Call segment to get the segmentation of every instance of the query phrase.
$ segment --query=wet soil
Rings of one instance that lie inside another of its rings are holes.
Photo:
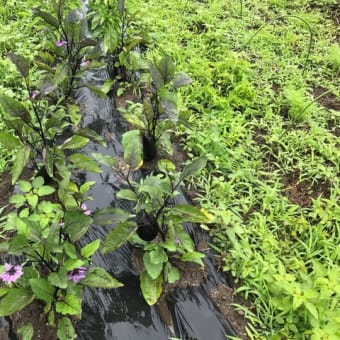
[[[35,340],[41,339],[42,340],[57,340],[56,329],[49,326],[48,327],[46,315],[44,312],[43,304],[38,301],[33,301],[33,302],[19,312],[18,312],[11,316],[12,322],[13,331],[15,332],[22,326],[28,323],[32,323],[34,329],[34,333],[33,338]],[[21,340],[23,336],[18,336],[18,339]]]
[[[246,331],[247,323],[246,323],[243,311],[237,309],[235,305],[240,305],[247,306],[247,308],[251,308],[248,302],[234,294],[234,290],[220,283],[211,293],[210,296],[213,301],[217,306],[224,316],[226,317],[233,327],[236,333],[237,337],[243,340],[249,339]]]
[[[327,179],[319,180],[312,182],[306,179],[300,180],[299,178],[300,172],[296,171],[283,176],[282,182],[285,187],[285,192],[289,200],[293,203],[298,205],[303,208],[308,208],[312,206],[313,200],[319,197],[326,198],[330,198],[331,183]]]
[[[316,101],[327,109],[335,110],[336,111],[340,111],[340,98],[337,98],[334,94],[330,93],[328,93]],[[318,86],[313,89],[313,94],[314,98],[316,98],[325,93],[329,90],[328,89]]]

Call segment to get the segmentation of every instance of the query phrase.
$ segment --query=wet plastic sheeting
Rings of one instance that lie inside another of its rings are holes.
[[[143,299],[139,286],[139,277],[131,262],[132,251],[131,246],[126,244],[114,252],[104,255],[99,252],[94,256],[93,265],[103,267],[125,285],[121,288],[109,290],[86,288],[84,292],[82,320],[78,323],[77,328],[79,339],[84,340],[167,340],[171,337],[186,339],[209,340],[224,340],[234,333],[222,314],[216,309],[209,297],[209,292],[218,282],[226,282],[216,270],[208,255],[205,261],[209,272],[208,277],[202,285],[185,289],[177,289],[166,298],[173,325],[167,325],[162,318],[157,305],[150,308]],[[103,136],[109,130],[111,139],[106,149],[91,142],[82,152],[89,155],[93,152],[100,152],[114,156],[122,156],[121,136],[127,127],[125,123],[114,109],[112,100],[97,97],[85,88],[79,93],[78,100],[83,109],[83,127],[90,127]],[[104,166],[101,174],[86,173],[78,176],[80,181],[94,180],[96,184],[92,187],[89,193],[93,200],[87,202],[88,207],[93,210],[110,206],[128,208],[128,201],[116,201],[116,192],[124,185],[119,177],[114,174],[111,170]],[[82,246],[98,238],[103,240],[112,227],[108,226],[93,225],[81,242]],[[87,80],[99,85],[105,80],[106,75],[103,70],[99,70],[97,74],[92,72],[87,75]],[[196,243],[202,237],[202,233],[189,223],[186,227]],[[179,200],[185,202],[185,198],[182,194]]]
[[[223,315],[217,310],[206,294],[202,287],[198,286],[185,289],[179,289],[170,295],[168,299],[170,309],[172,316],[176,334],[178,334],[184,339],[214,340],[225,339],[230,335],[230,324],[225,320]]]

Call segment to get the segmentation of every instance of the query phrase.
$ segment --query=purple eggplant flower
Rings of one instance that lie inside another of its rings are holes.
[[[90,209],[89,210],[86,204],[87,203],[82,203],[81,205],[81,209],[82,209],[85,215],[91,215],[91,213],[92,213]]]
[[[56,44],[57,47],[61,47],[67,44],[67,41],[63,40],[59,41],[57,41]]]
[[[181,240],[179,238],[175,236],[174,239],[176,245],[180,245],[181,244]]]
[[[87,269],[84,267],[80,267],[68,272],[68,279],[72,281],[77,283],[84,278],[85,278]]]
[[[8,263],[5,263],[5,272],[3,272],[0,276],[0,277],[4,282],[9,283],[16,282],[23,274],[22,266],[20,265],[12,265]]]
[[[32,99],[36,99],[38,97],[39,93],[39,92],[35,90],[31,92],[29,97]]]

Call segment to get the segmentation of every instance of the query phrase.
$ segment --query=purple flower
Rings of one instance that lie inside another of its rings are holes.
[[[5,272],[3,272],[0,276],[0,277],[3,281],[7,283],[11,283],[17,281],[23,274],[22,267],[19,265],[12,265],[8,263],[5,263]]]
[[[88,208],[86,204],[87,203],[82,203],[81,205],[81,209],[83,210],[85,215],[91,215],[91,210],[89,209]]]
[[[86,270],[88,270],[84,267],[80,267],[68,272],[68,279],[74,282],[78,283],[81,279],[85,278],[86,274]]]
[[[176,245],[180,245],[181,244],[181,240],[177,237],[175,235],[174,240],[176,244]]]
[[[32,99],[36,99],[38,97],[39,93],[39,92],[35,90],[30,93],[30,98]]]
[[[67,44],[67,41],[63,40],[59,41],[57,41],[56,44],[57,47],[61,47]]]

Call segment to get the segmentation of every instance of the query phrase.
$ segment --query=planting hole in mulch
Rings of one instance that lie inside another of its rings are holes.
[[[309,208],[312,206],[313,200],[321,196],[323,198],[329,198],[330,196],[331,183],[327,179],[319,180],[312,182],[306,179],[302,180],[299,179],[300,171],[296,171],[286,175],[282,180],[285,187],[286,194],[291,202],[298,205],[303,208]]]

